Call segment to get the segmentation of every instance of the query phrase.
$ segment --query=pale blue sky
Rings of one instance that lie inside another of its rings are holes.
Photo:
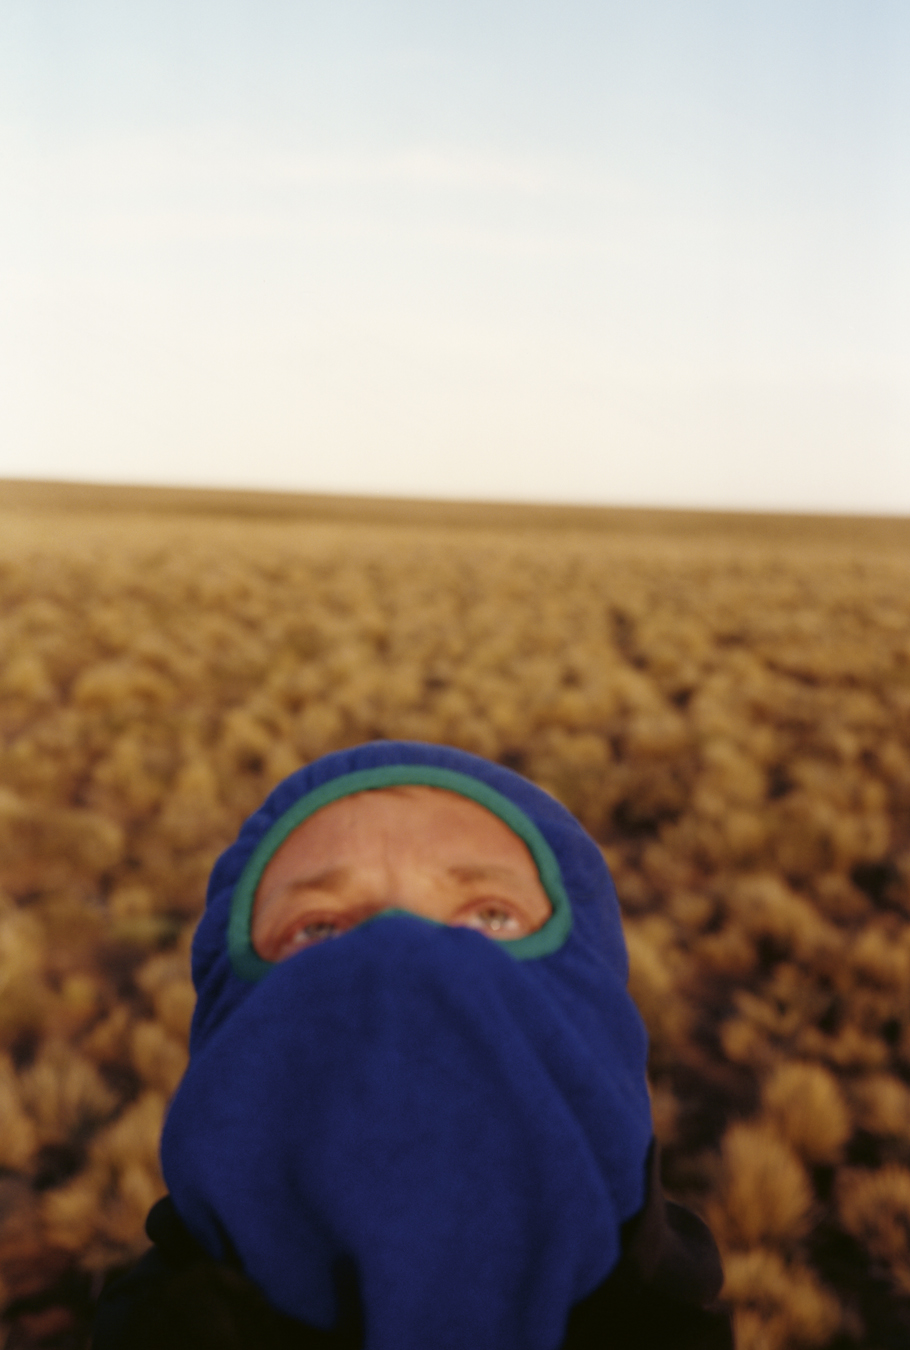
[[[250,0],[0,0],[0,475],[597,503],[910,512],[910,9],[905,0],[652,0],[437,4]]]

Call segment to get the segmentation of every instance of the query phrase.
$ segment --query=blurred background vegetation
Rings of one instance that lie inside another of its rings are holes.
[[[60,489],[6,484],[0,494],[0,1287],[7,1349],[80,1350],[103,1278],[144,1250],[144,1215],[162,1190],[156,1148],[165,1106],[184,1068],[193,997],[187,954],[211,863],[277,779],[327,750],[381,736],[448,742],[501,761],[547,787],[575,812],[605,850],[625,912],[634,992],[650,1030],[654,1111],[669,1192],[706,1215],[723,1248],[740,1350],[907,1347],[910,1333],[910,523],[324,501],[251,495]]]

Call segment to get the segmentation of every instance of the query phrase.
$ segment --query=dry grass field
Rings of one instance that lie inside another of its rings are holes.
[[[565,800],[605,849],[624,905],[635,995],[651,1031],[654,1118],[665,1147],[666,1188],[708,1217],[723,1248],[740,1350],[828,1347],[893,1350],[910,1345],[910,523],[326,502],[221,495],[45,489],[0,484],[0,1287],[7,1348],[84,1346],[86,1318],[105,1274],[143,1250],[143,1216],[162,1188],[155,1151],[164,1108],[183,1070],[192,999],[187,952],[211,862],[276,779],[323,751],[376,736],[448,741],[514,766]]]

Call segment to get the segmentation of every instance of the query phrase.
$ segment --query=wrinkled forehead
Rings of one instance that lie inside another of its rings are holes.
[[[499,944],[517,960],[527,960],[550,954],[563,945],[572,927],[572,913],[559,863],[539,828],[519,806],[485,782],[453,770],[424,765],[389,765],[342,775],[301,796],[273,822],[248,860],[233,892],[228,929],[228,945],[232,967],[243,980],[257,980],[272,967],[254,949],[251,936],[252,913],[262,877],[280,861],[281,850],[303,838],[301,827],[320,812],[327,821],[330,807],[348,800],[358,804],[356,809],[335,815],[355,823],[362,842],[392,814],[401,817],[402,809],[418,807],[424,819],[414,824],[456,828],[482,848],[505,834],[505,840],[518,839],[530,855],[553,911],[547,921],[535,933]],[[451,809],[451,803],[461,804],[464,809]]]
[[[293,829],[266,865],[256,893],[255,908],[288,882],[338,869],[389,867],[403,861],[443,872],[454,857],[464,867],[505,869],[540,883],[535,864],[524,841],[487,807],[447,789],[410,784],[357,792],[325,805]]]

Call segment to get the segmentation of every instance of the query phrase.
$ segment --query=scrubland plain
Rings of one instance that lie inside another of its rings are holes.
[[[624,907],[634,991],[650,1031],[653,1102],[669,1191],[707,1216],[723,1248],[740,1350],[834,1347],[885,1350],[910,1345],[910,525],[608,513],[339,508],[332,512],[204,495],[23,496],[0,490],[0,1274],[8,1347],[79,1347],[103,1276],[144,1250],[143,1217],[162,1189],[156,1150],[163,1112],[184,1068],[193,997],[187,957],[210,863],[277,779],[324,751],[376,736],[451,742],[514,766],[562,798],[604,847]]]

